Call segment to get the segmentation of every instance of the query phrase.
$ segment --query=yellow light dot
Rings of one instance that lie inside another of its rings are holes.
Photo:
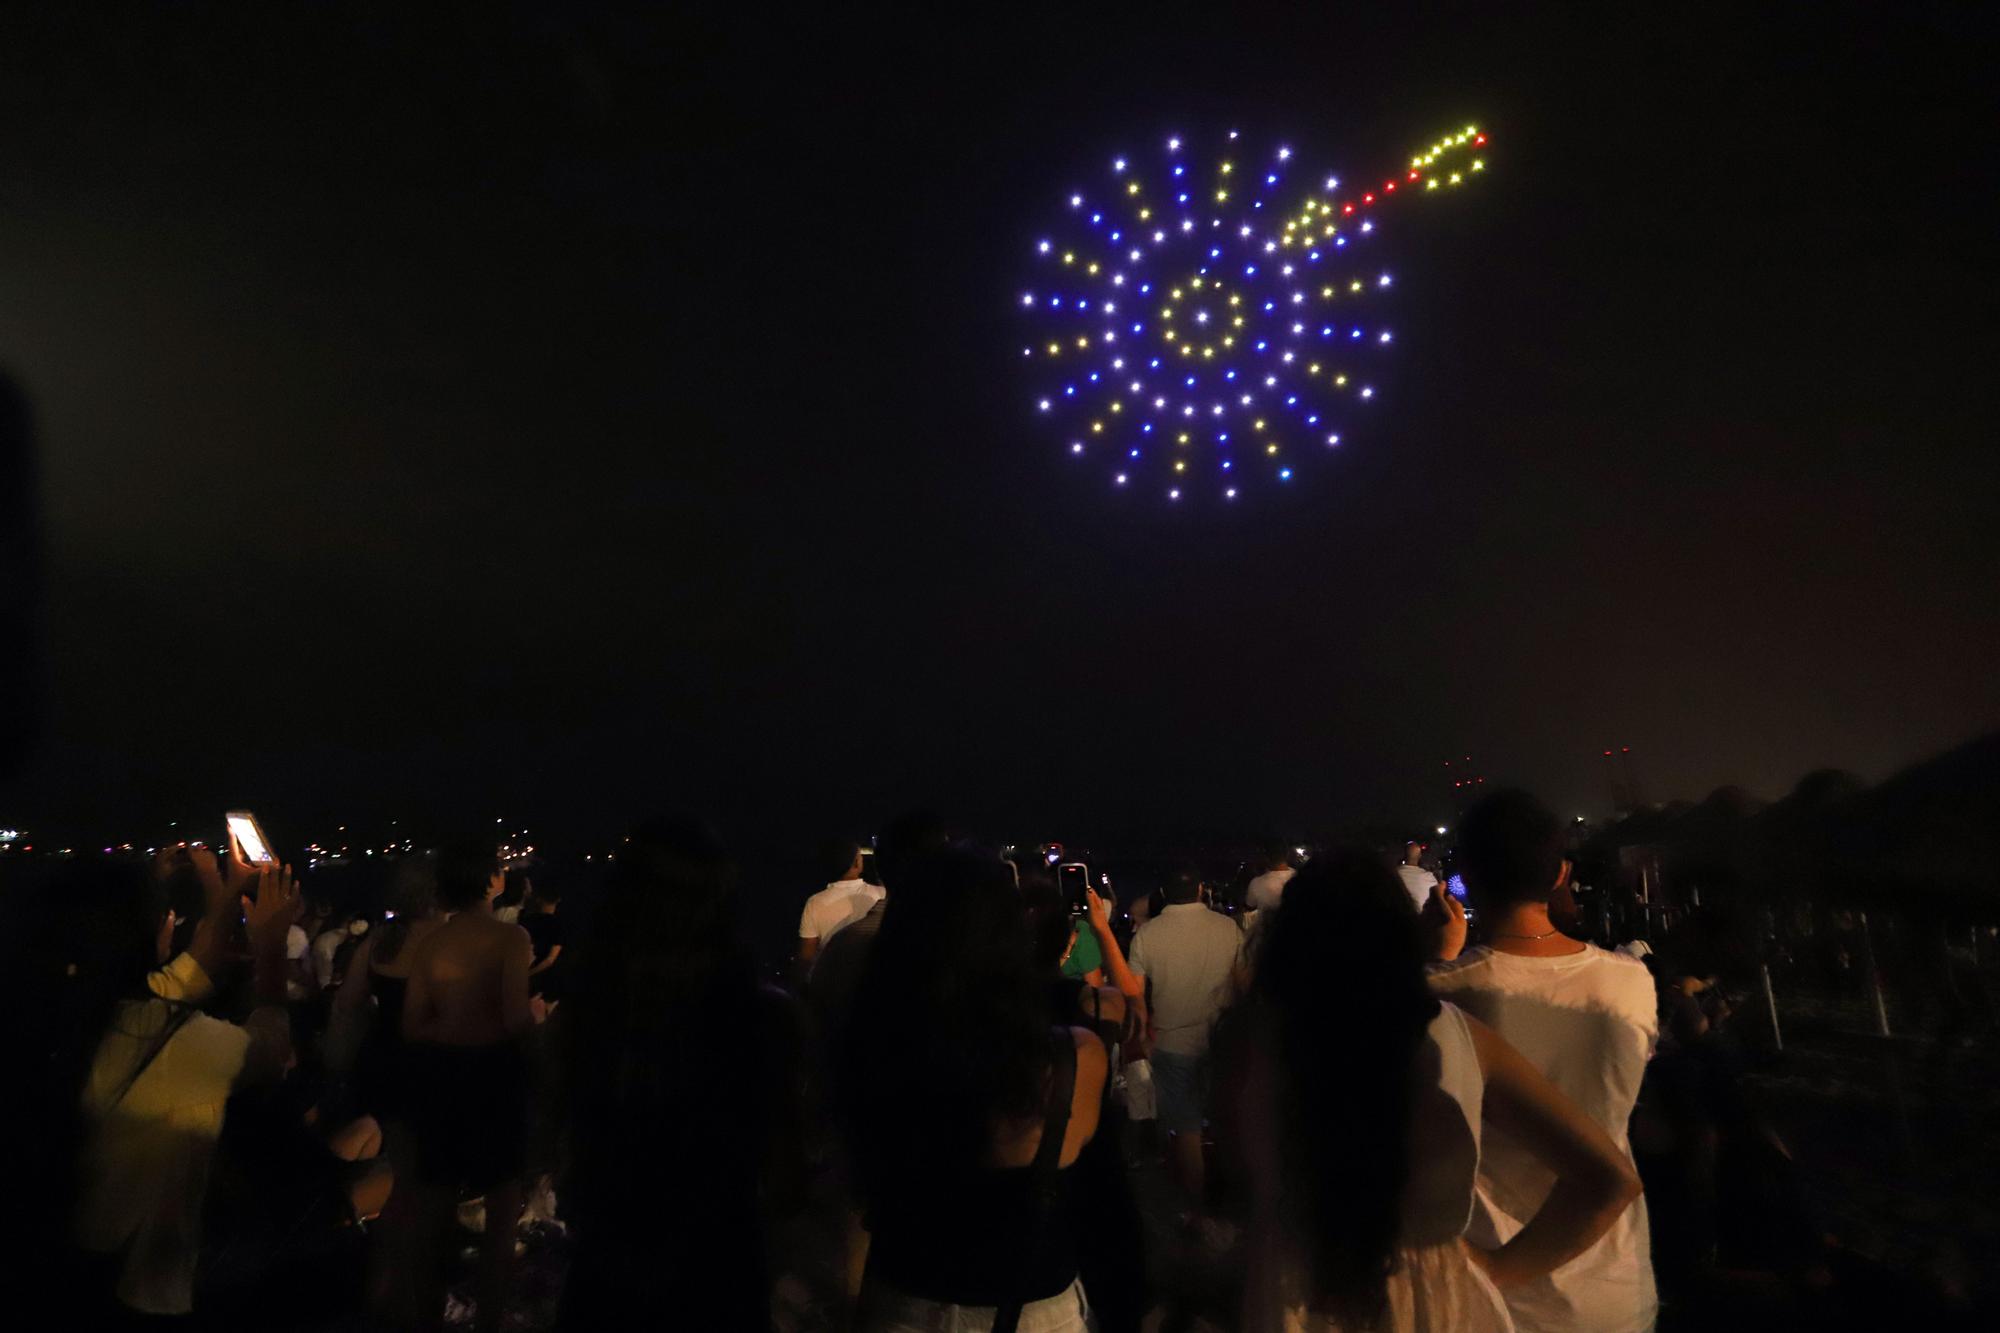
[[[1265,429],[1265,423],[1263,419],[1258,419],[1253,422],[1253,429],[1257,431],[1261,431]]]
[[[1412,168],[1420,168],[1424,163],[1423,157],[1414,157],[1411,162]]]
[[[1363,284],[1359,281],[1355,281],[1350,284],[1350,291],[1356,293],[1360,292],[1363,288]]]
[[[1217,190],[1216,197],[1217,202],[1225,202],[1229,196],[1227,190]]]
[[[1331,237],[1336,234],[1336,227],[1329,225],[1324,230],[1324,236]]]
[[[1063,264],[1072,264],[1074,260],[1074,256],[1072,252],[1065,252],[1062,258]]]
[[[1449,184],[1454,185],[1462,182],[1462,174],[1454,171],[1449,178]]]
[[[1321,294],[1322,298],[1331,299],[1335,294],[1333,286],[1322,287]]]
[[[1235,316],[1232,321],[1232,327],[1241,327],[1245,323],[1243,316]]]
[[[1150,209],[1143,208],[1138,211],[1138,217],[1141,222],[1149,220],[1150,216]]]
[[[1087,336],[1077,338],[1077,345],[1079,349],[1088,348],[1089,344],[1089,340]]]
[[[1171,342],[1175,340],[1176,336],[1174,332],[1170,329],[1164,332],[1163,336],[1165,340]]]
[[[1093,433],[1102,433],[1104,424],[1100,421],[1093,421],[1090,428]]]
[[[1483,159],[1475,159],[1471,165],[1471,170],[1475,171],[1482,171],[1484,166]]]
[[[1109,409],[1112,413],[1118,413],[1122,411],[1122,404],[1115,400],[1111,402]]]
[[[1228,348],[1233,346],[1233,337],[1225,336],[1222,340],[1223,347]]]
[[[1192,279],[1190,284],[1193,288],[1200,289],[1203,285],[1203,280],[1199,277]]]
[[[1345,387],[1348,377],[1343,374],[1336,376],[1334,382],[1337,387]]]
[[[1220,165],[1220,172],[1226,175],[1232,171],[1232,164],[1225,162]]]
[[[1202,353],[1205,358],[1212,358],[1214,354],[1214,349],[1211,345],[1210,347],[1204,347]]]
[[[1438,188],[1439,183],[1437,179],[1433,177],[1428,180],[1426,184],[1426,189],[1434,189]]]
[[[1293,243],[1293,238],[1290,234],[1286,234],[1281,239],[1281,244],[1285,246],[1289,246]]]
[[[1177,301],[1182,298],[1184,292],[1180,289],[1172,289],[1171,294],[1171,299]]]
[[[1171,319],[1173,312],[1171,305],[1161,308],[1161,316],[1165,319]]]
[[[1321,368],[1318,363],[1314,363],[1308,366],[1308,374],[1312,375],[1316,375],[1320,373]]]
[[[1278,453],[1279,447],[1275,441],[1266,446],[1267,455],[1274,455]]]
[[[1140,186],[1137,181],[1128,182],[1128,194],[1134,195],[1139,194]]]
[[[1189,443],[1191,437],[1186,433],[1181,433],[1178,437],[1178,443],[1184,445]]]
[[[1047,351],[1050,356],[1059,355],[1060,349],[1058,344],[1053,342],[1048,345]]]
[[[1186,467],[1185,460],[1176,460],[1174,467],[1175,472],[1184,472]]]
[[[1240,295],[1231,295],[1229,298],[1229,304],[1232,306],[1237,306],[1241,304],[1241,299]]]

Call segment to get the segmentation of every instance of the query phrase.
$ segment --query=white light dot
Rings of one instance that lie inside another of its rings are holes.
[[[1360,392],[1360,396],[1364,399],[1372,398],[1373,394],[1372,387],[1363,387]]]
[[[1119,485],[1125,485],[1128,480],[1127,474],[1121,473],[1116,475],[1115,482]]]
[[[1113,168],[1114,172],[1123,172],[1126,168],[1126,162],[1124,158],[1114,159]]]
[[[1168,139],[1168,147],[1170,151],[1177,151],[1181,145],[1181,140],[1177,137]]]
[[[1038,243],[1038,251],[1042,253],[1048,253],[1051,249],[1051,242],[1044,240]]]
[[[1181,492],[1177,489],[1171,489],[1168,494],[1170,499],[1176,501],[1180,498]]]
[[[1232,500],[1236,498],[1237,492],[1234,487],[1226,489],[1225,493],[1225,497]]]
[[[1379,335],[1378,341],[1383,344],[1391,343],[1392,339],[1392,333],[1385,331]]]
[[[1391,285],[1392,281],[1391,275],[1385,271],[1380,277],[1378,281],[1378,285],[1385,288]]]
[[[1078,208],[1083,204],[1082,196],[1078,195],[1073,195],[1070,200],[1070,204],[1072,208]]]
[[[1034,303],[1034,296],[1030,293],[1025,293],[1022,298],[1022,304],[1025,306],[1032,306]]]
[[[1278,151],[1277,156],[1280,161],[1288,160],[1291,154],[1288,147],[1281,147]]]
[[[1074,454],[1082,454],[1084,446],[1081,442],[1072,442],[1070,451]]]
[[[1052,405],[1050,400],[1043,398],[1038,405],[1040,410],[1046,412],[1050,410]]]

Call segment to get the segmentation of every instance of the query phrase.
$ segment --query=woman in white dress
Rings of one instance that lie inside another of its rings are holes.
[[[1218,1036],[1231,1074],[1235,1133],[1251,1205],[1250,1266],[1244,1325],[1248,1333],[1313,1330],[1502,1331],[1513,1328],[1498,1288],[1542,1275],[1594,1243],[1639,1192],[1639,1183],[1607,1137],[1490,1029],[1430,995],[1418,918],[1396,875],[1368,852],[1339,852],[1314,861],[1287,886],[1283,907],[1263,935],[1252,989]],[[1540,1214],[1500,1251],[1478,1251],[1461,1238],[1471,1212],[1482,1124],[1499,1125],[1542,1157],[1560,1179]]]

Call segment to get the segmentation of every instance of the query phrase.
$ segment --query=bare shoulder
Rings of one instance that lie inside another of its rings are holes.
[[[1087,1082],[1100,1088],[1108,1072],[1108,1053],[1103,1042],[1095,1032],[1085,1027],[1070,1027],[1070,1033],[1076,1050],[1077,1083],[1080,1090]]]

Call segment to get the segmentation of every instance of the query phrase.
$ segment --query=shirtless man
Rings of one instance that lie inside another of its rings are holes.
[[[506,885],[489,842],[443,847],[436,857],[437,904],[451,916],[414,946],[403,1016],[403,1034],[410,1047],[412,1114],[417,1143],[417,1180],[428,1252],[420,1271],[425,1282],[417,1312],[421,1327],[442,1328],[444,1297],[434,1248],[460,1196],[484,1195],[486,1209],[477,1315],[479,1329],[499,1329],[507,1304],[507,1281],[522,1202],[521,1177],[525,1165],[528,1073],[518,1039],[533,1023],[528,987],[532,948],[527,931],[492,916],[492,902]]]

